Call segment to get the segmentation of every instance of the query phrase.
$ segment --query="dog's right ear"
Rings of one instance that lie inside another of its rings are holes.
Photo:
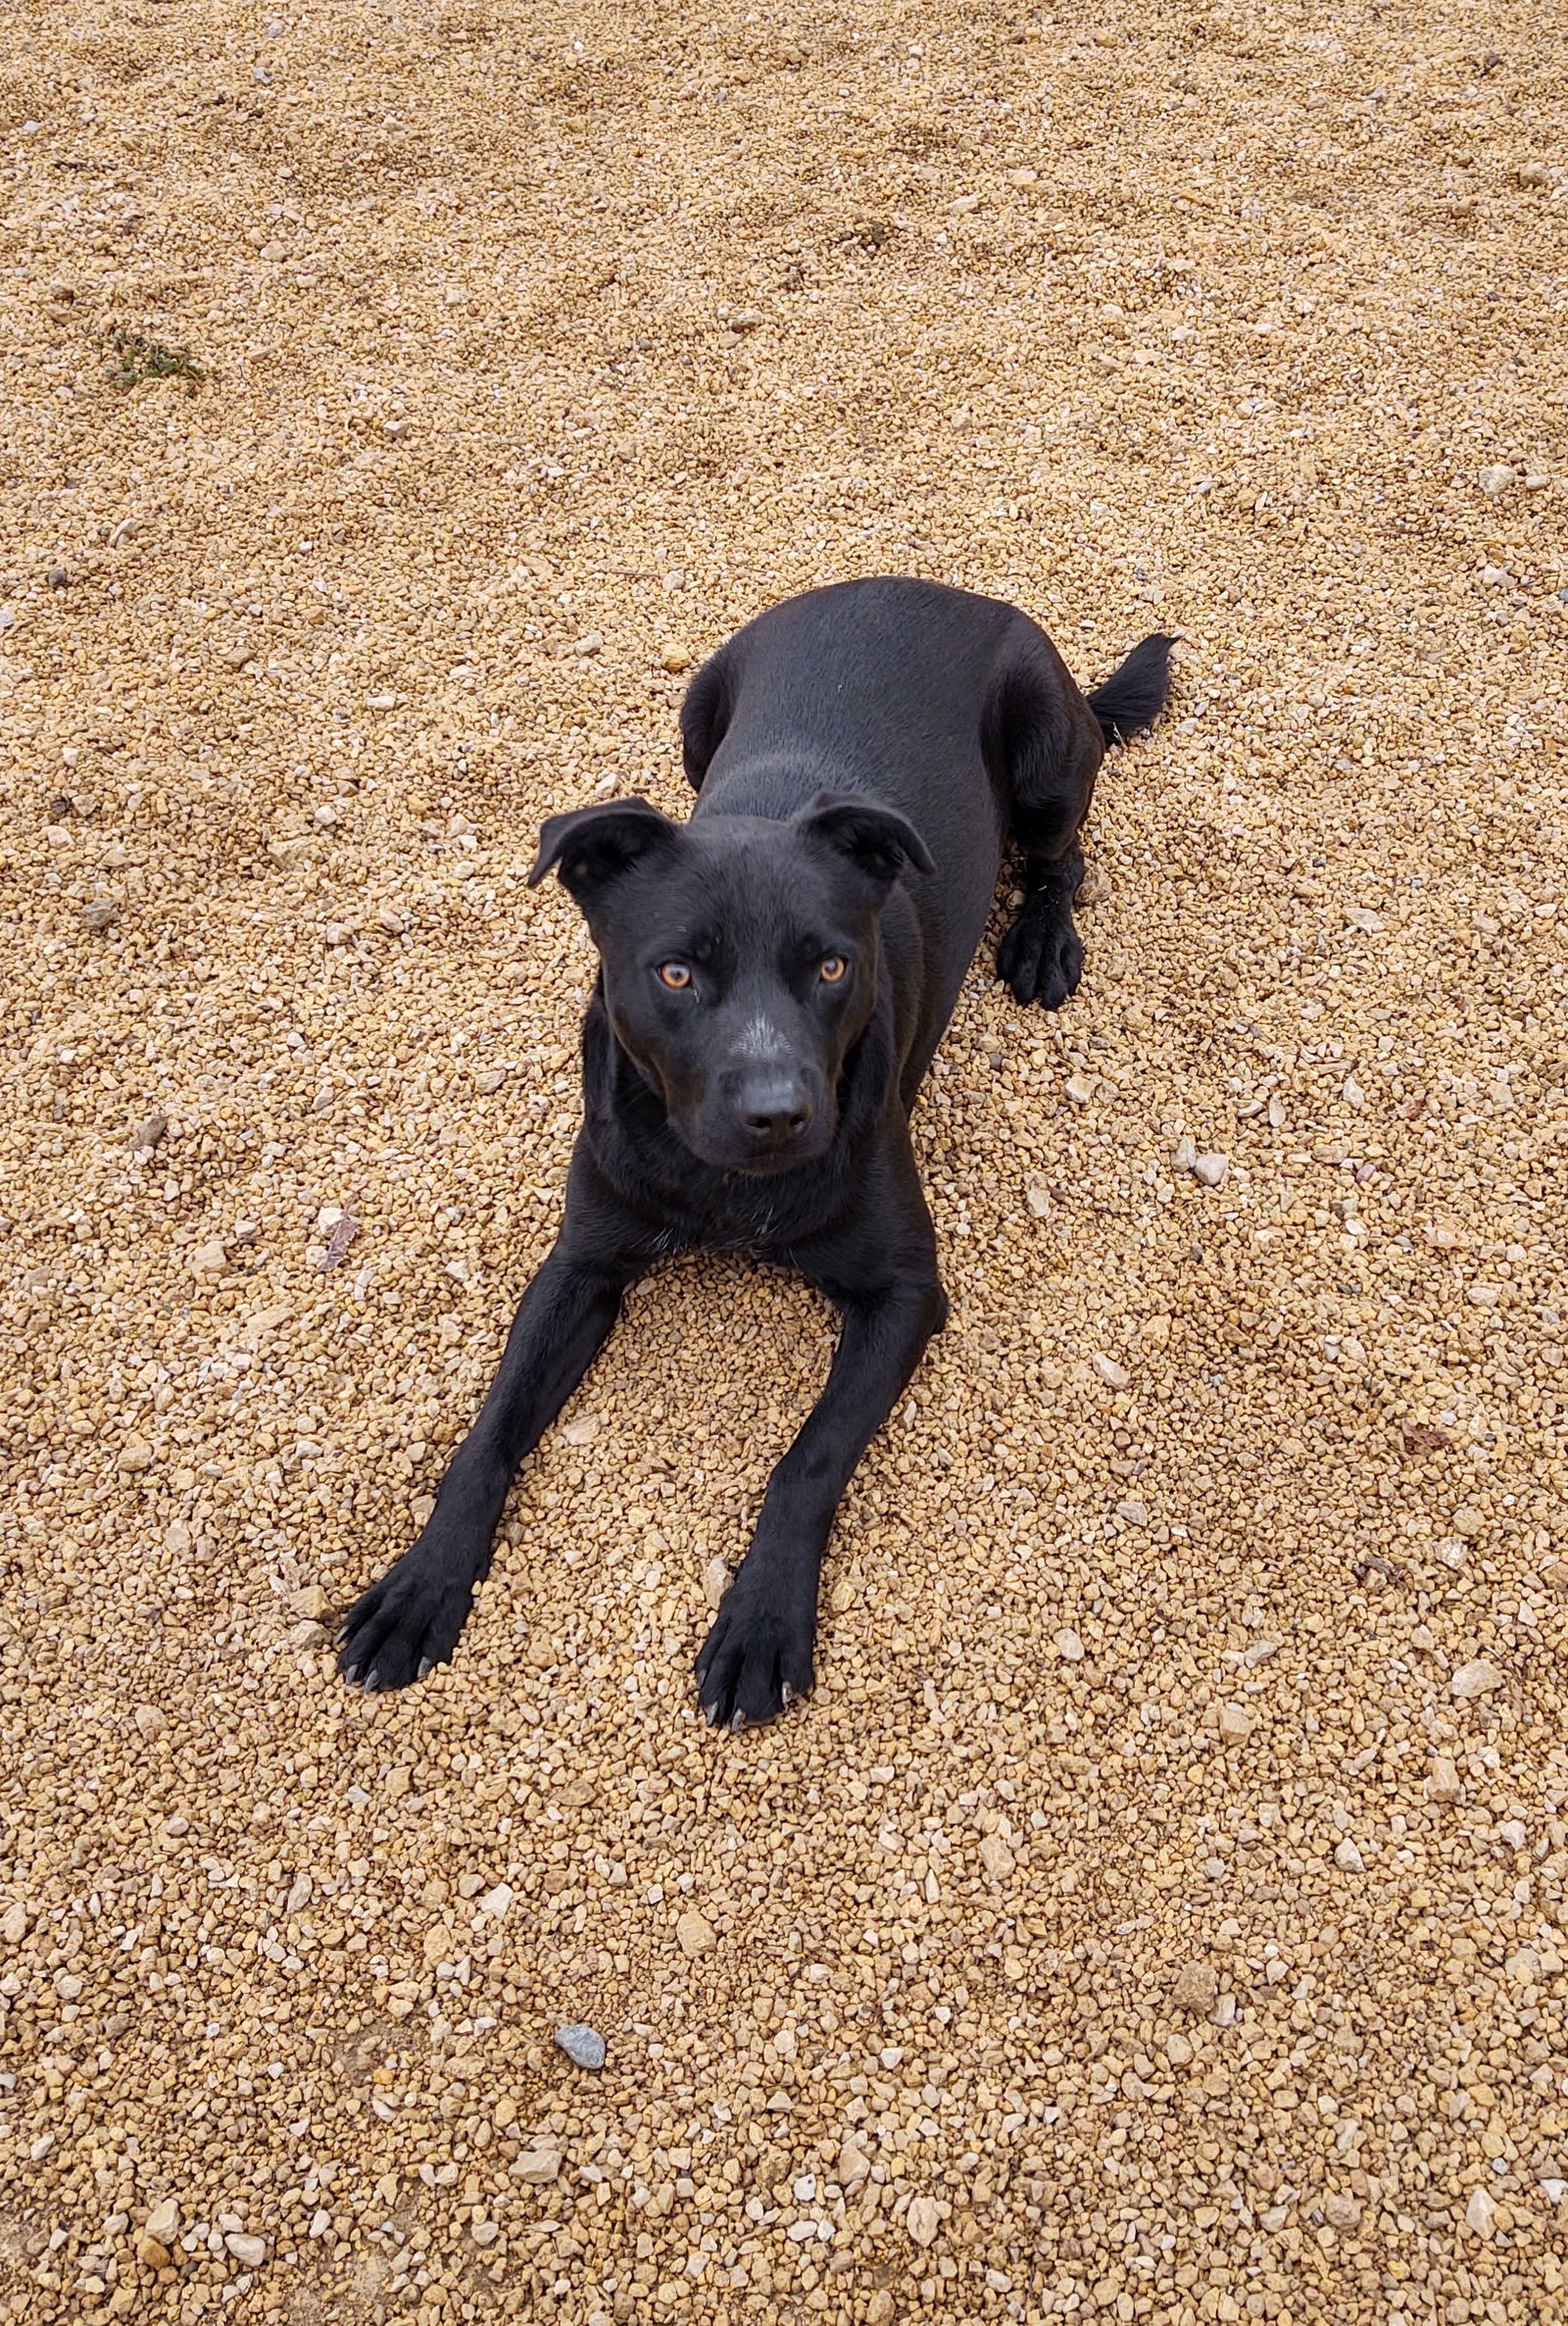
[[[526,883],[535,888],[553,867],[558,868],[562,882],[585,910],[613,878],[656,852],[674,848],[680,828],[645,799],[635,798],[597,804],[547,818],[541,829],[539,852]]]

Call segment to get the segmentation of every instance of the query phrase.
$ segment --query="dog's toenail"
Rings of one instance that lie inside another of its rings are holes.
[[[434,1658],[426,1658],[421,1659],[416,1677],[421,1680],[434,1668]]]

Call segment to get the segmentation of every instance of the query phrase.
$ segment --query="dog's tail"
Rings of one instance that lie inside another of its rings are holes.
[[[1089,693],[1086,699],[1100,723],[1106,745],[1122,741],[1154,721],[1166,704],[1169,686],[1169,655],[1173,640],[1168,634],[1154,633],[1144,639],[1102,684]]]

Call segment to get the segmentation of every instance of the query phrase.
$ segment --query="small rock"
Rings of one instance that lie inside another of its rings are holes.
[[[906,2216],[906,2226],[912,2241],[923,2251],[932,2245],[940,2232],[942,2216],[938,2201],[929,2197],[918,2196],[911,2199]]]
[[[596,656],[603,650],[605,641],[602,633],[593,631],[583,635],[575,643],[573,651],[579,656],[585,658]]]
[[[319,1584],[311,1584],[290,1595],[287,1604],[293,1613],[302,1618],[319,1620],[328,1612],[330,1604],[327,1593]]]
[[[1344,918],[1348,925],[1363,933],[1375,934],[1383,931],[1385,924],[1380,915],[1367,909],[1354,907],[1344,908]]]
[[[1360,2222],[1362,2210],[1361,2202],[1351,2195],[1335,2192],[1325,2198],[1323,2207],[1325,2218],[1331,2226],[1338,2230],[1354,2229]]]
[[[454,1958],[457,1951],[457,1943],[454,1932],[444,1923],[436,1923],[425,1933],[421,1949],[422,1958],[427,1966],[433,1967]]]
[[[760,328],[766,320],[762,313],[754,309],[744,309],[731,314],[728,319],[728,327],[733,332],[744,334]]]
[[[1568,1559],[1558,1558],[1550,1560],[1542,1570],[1542,1580],[1553,1590],[1560,1593],[1568,1592]]]
[[[1512,1851],[1521,1852],[1528,1846],[1528,1834],[1525,1825],[1516,1819],[1498,1823],[1497,1838]]]
[[[1525,490],[1533,492],[1544,489],[1551,481],[1550,472],[1538,467],[1528,466],[1523,474],[1522,480]]]
[[[1130,1376],[1126,1368],[1109,1356],[1102,1353],[1095,1352],[1091,1361],[1096,1370],[1106,1384],[1115,1389],[1124,1389],[1129,1385]]]
[[[1093,908],[1106,901],[1112,893],[1110,885],[1103,872],[1092,865],[1086,870],[1075,897],[1075,904],[1082,908]]]
[[[816,2194],[816,2183],[815,2176],[809,2173],[799,2175],[792,2185],[792,2193],[796,2201],[804,2204],[808,2204],[814,2202]]]
[[[1206,1962],[1195,1960],[1184,1964],[1178,1971],[1170,1993],[1173,2005],[1198,2013],[1207,2013],[1213,2008],[1218,1997],[1218,1977],[1212,1966]]]
[[[717,1945],[717,1935],[703,1915],[695,1909],[689,1909],[678,1918],[675,1927],[677,1939],[684,1953],[691,1958],[711,1950]]]
[[[1453,1760],[1446,1757],[1435,1754],[1431,1761],[1426,1787],[1427,1798],[1436,1804],[1446,1805],[1458,1802],[1462,1793],[1462,1783]]]
[[[1365,1871],[1365,1862],[1359,1850],[1351,1838],[1346,1835],[1335,1850],[1335,1864],[1344,1870],[1359,1873]]]
[[[1496,464],[1481,469],[1477,481],[1483,493],[1493,500],[1498,498],[1517,480],[1515,470],[1507,464]]]
[[[228,1264],[228,1257],[224,1245],[220,1241],[214,1240],[197,1247],[189,1254],[187,1264],[190,1272],[199,1277],[209,1277],[221,1274]]]
[[[1086,1105],[1092,1102],[1096,1094],[1097,1085],[1094,1079],[1081,1073],[1076,1073],[1067,1079],[1065,1086],[1066,1094],[1075,1104]]]
[[[1191,1171],[1197,1160],[1198,1151],[1194,1142],[1190,1136],[1183,1135],[1178,1141],[1172,1155],[1172,1168],[1181,1171]]]
[[[1255,1732],[1259,1724],[1258,1715],[1246,1705],[1232,1703],[1221,1706],[1218,1716],[1218,1733],[1225,1742],[1244,1742]]]
[[[325,1627],[321,1623],[308,1619],[291,1625],[287,1635],[287,1645],[292,1652],[301,1653],[326,1645],[329,1637]]]
[[[180,2220],[180,2209],[177,2200],[170,2198],[163,2201],[150,2211],[144,2225],[145,2233],[166,2245],[171,2245],[178,2232]]]
[[[1202,1185],[1211,1189],[1219,1187],[1228,1176],[1229,1166],[1228,1157],[1219,1153],[1206,1153],[1197,1157],[1192,1165],[1193,1176]]]
[[[1541,187],[1550,183],[1551,173],[1548,166],[1544,162],[1531,160],[1520,165],[1517,173],[1519,184],[1528,187]]]
[[[1503,1674],[1485,1659],[1478,1659],[1462,1666],[1452,1674],[1449,1684],[1451,1694],[1456,1698],[1465,1701],[1477,1699],[1502,1686]]]
[[[543,2186],[552,2183],[559,2177],[563,2159],[560,2151],[549,2147],[539,2147],[523,2152],[510,2168],[510,2176],[530,2185]]]
[[[1062,1628],[1055,1633],[1054,1643],[1057,1654],[1061,1658],[1070,1662],[1077,1662],[1084,1658],[1085,1651],[1081,1638],[1076,1631],[1069,1628]]]
[[[126,1440],[121,1451],[118,1461],[118,1468],[122,1472],[137,1474],[149,1470],[155,1459],[153,1450],[145,1441],[135,1437]]]
[[[1115,1507],[1116,1515],[1126,1524],[1142,1528],[1150,1524],[1150,1514],[1147,1505],[1141,1501],[1128,1499],[1117,1503]]]
[[[1187,2037],[1176,2030],[1167,2038],[1165,2046],[1166,2056],[1173,2066],[1184,2067],[1190,2064],[1194,2056],[1194,2047]]]
[[[895,2306],[892,2295],[883,2287],[872,2290],[867,2300],[864,2313],[868,2326],[889,2326],[895,2315]]]
[[[62,2002],[70,2003],[77,2000],[82,1992],[83,1982],[81,1978],[61,1968],[54,1973],[53,1984],[55,1991]]]
[[[133,1716],[134,1724],[141,1735],[150,1738],[163,1732],[168,1726],[167,1718],[160,1708],[147,1703],[134,1707]]]
[[[160,1113],[154,1113],[145,1117],[132,1134],[130,1143],[131,1151],[150,1154],[161,1144],[170,1129],[167,1116]]]
[[[396,693],[388,692],[368,696],[367,707],[372,710],[392,710],[399,706],[401,699]]]
[[[690,650],[683,645],[672,641],[666,641],[660,647],[658,659],[661,667],[666,671],[677,673],[687,668],[694,658]]]
[[[91,932],[100,933],[120,918],[122,908],[116,900],[108,898],[94,899],[84,907],[81,914],[82,925]]]
[[[1568,2191],[1568,2180],[1552,2175],[1540,2180],[1539,2186],[1548,2202],[1554,2205],[1560,2204]]]
[[[49,569],[47,577],[47,583],[50,590],[56,592],[64,591],[69,585],[70,576],[64,568],[56,567]]]
[[[493,1888],[478,1900],[478,1910],[496,1920],[503,1919],[514,1901],[515,1893],[511,1885],[504,1882]]]
[[[10,1945],[20,1944],[25,1935],[27,1927],[27,1914],[25,1905],[19,1901],[11,1905],[0,1919],[0,1938]]]
[[[1013,1872],[1015,1862],[1013,1855],[1004,1838],[1001,1834],[993,1833],[984,1836],[980,1844],[979,1855],[986,1869],[994,1878],[1003,1879]]]
[[[599,1414],[589,1413],[577,1417],[563,1426],[560,1432],[563,1442],[568,1445],[580,1447],[593,1444],[600,1434],[603,1425]]]
[[[228,2233],[223,2240],[230,2254],[247,2270],[259,2269],[266,2262],[268,2250],[266,2241],[258,2236],[241,2233]]]
[[[472,2240],[476,2245],[485,2248],[495,2243],[500,2233],[499,2223],[487,2219],[471,2223],[469,2233]]]
[[[1506,1960],[1505,1966],[1508,1976],[1518,1984],[1526,1986],[1534,1985],[1540,1978],[1542,1967],[1541,1955],[1534,1950],[1529,1948],[1521,1948],[1510,1954]]]
[[[158,2271],[170,2266],[172,2259],[170,2249],[161,2241],[151,2236],[144,2230],[136,2239],[134,2249],[136,2259],[145,2267]]]
[[[1485,2189],[1479,2187],[1472,2191],[1466,2206],[1465,2219],[1467,2226],[1479,2236],[1490,2237],[1494,2229],[1496,2207],[1494,2202]]]
[[[728,1564],[721,1557],[715,1556],[705,1566],[702,1577],[702,1586],[705,1598],[710,1608],[716,1610],[722,1602],[730,1580],[730,1570]]]
[[[577,2064],[585,2069],[598,2070],[604,2066],[607,2054],[606,2039],[592,2027],[579,2023],[565,2023],[557,2030],[555,2042]]]

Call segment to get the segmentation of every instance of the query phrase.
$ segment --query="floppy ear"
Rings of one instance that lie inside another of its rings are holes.
[[[904,816],[863,795],[822,791],[795,820],[798,828],[811,841],[842,856],[883,890],[910,868],[929,875],[936,868],[925,843],[913,825]]]
[[[549,817],[541,827],[539,852],[526,883],[535,888],[552,867],[557,867],[563,884],[585,908],[613,878],[655,852],[672,848],[679,828],[645,799],[635,798],[597,804]]]

